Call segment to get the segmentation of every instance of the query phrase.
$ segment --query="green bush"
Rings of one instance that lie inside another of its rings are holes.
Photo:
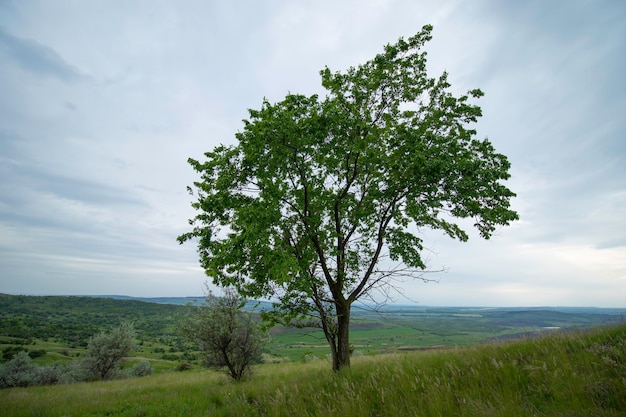
[[[180,362],[176,367],[175,370],[181,372],[191,370],[193,367],[194,366],[190,363],[186,361],[182,361],[184,362]]]
[[[82,361],[72,361],[67,363],[62,372],[59,378],[58,384],[70,384],[84,381],[88,379],[88,373]]]
[[[123,323],[118,327],[113,329],[108,333],[101,333],[93,337],[89,342],[83,362],[90,380],[91,379],[98,380],[113,379],[118,371],[121,367],[123,359],[135,348],[135,333],[132,324],[128,323]]]
[[[2,361],[5,362],[9,361],[14,358],[17,353],[21,352],[28,352],[28,351],[25,347],[21,346],[6,346],[2,351]]]
[[[17,387],[27,387],[25,386],[33,385],[37,375],[37,366],[31,362],[33,361],[25,351],[19,351],[11,360],[0,366],[0,388]]]
[[[59,364],[53,364],[55,365],[36,367],[36,376],[33,382],[33,385],[55,385],[59,383],[63,375],[67,369]]]
[[[42,349],[38,350],[28,351],[29,356],[33,359],[43,356],[47,354],[47,352],[48,351]]]
[[[47,352],[43,350],[27,351],[20,346],[11,346],[3,350],[3,356],[12,354],[12,358],[0,366],[0,388],[63,384],[102,379],[112,379],[116,377],[129,377],[144,376],[152,374],[152,367],[149,361],[145,360],[140,362],[124,373],[119,372],[124,358],[134,347],[134,333],[132,325],[124,323],[110,332],[97,334],[90,341],[84,359],[70,362],[66,365],[59,363],[47,366],[38,366],[32,362],[32,358],[41,356]]]
[[[154,372],[152,366],[149,361],[145,360],[142,360],[134,365],[131,369],[131,375],[137,377],[141,377],[150,375]]]
[[[217,297],[210,293],[206,297],[204,303],[199,306],[191,306],[187,316],[180,322],[179,329],[181,333],[187,340],[197,343],[202,354],[205,365],[210,368],[224,370],[234,380],[239,381],[249,376],[251,372],[251,364],[259,362],[264,341],[261,333],[251,314],[242,310],[246,300],[240,296],[232,289],[226,289],[223,297]]]

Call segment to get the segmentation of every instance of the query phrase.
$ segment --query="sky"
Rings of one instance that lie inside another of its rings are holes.
[[[438,282],[405,281],[391,302],[429,306],[573,306],[626,307],[626,2],[619,0],[522,1],[476,0],[429,1],[401,0],[240,1],[0,0],[0,293],[43,295],[96,295],[113,294],[149,297],[202,295],[207,278],[199,266],[195,244],[179,245],[175,238],[187,230],[194,213],[186,187],[198,179],[186,158],[199,158],[219,144],[234,144],[249,109],[259,109],[264,98],[276,103],[289,93],[325,95],[318,72],[326,66],[338,72],[372,59],[387,44],[417,33],[425,23],[434,25],[432,41],[427,44],[429,74],[436,76],[447,70],[455,95],[480,87],[486,94],[478,103],[484,112],[476,127],[479,138],[488,138],[512,163],[508,185],[518,195],[511,204],[521,218],[486,241],[473,231],[467,243],[456,242],[437,232],[426,232],[428,268],[445,271],[427,276]]]

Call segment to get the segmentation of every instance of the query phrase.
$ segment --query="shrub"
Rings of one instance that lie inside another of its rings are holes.
[[[83,381],[87,380],[89,376],[88,371],[84,365],[82,361],[72,361],[67,363],[61,374],[59,378],[59,384],[69,384]]]
[[[191,306],[187,316],[179,328],[184,337],[198,343],[200,351],[204,354],[204,362],[207,367],[218,369],[226,369],[226,373],[235,380],[241,380],[250,374],[252,364],[259,360],[262,347],[262,340],[261,333],[251,315],[241,310],[246,301],[233,290],[227,289],[223,297],[219,298],[209,293],[201,306]]]
[[[31,362],[33,361],[26,352],[22,351],[15,354],[13,358],[4,364],[0,366],[0,388],[17,387],[25,387],[34,384],[37,372],[37,366]]]
[[[108,333],[101,333],[91,338],[88,344],[87,351],[83,360],[83,365],[87,371],[88,379],[112,379],[121,366],[123,358],[127,356],[135,347],[134,341],[135,333],[132,324],[128,323],[123,323],[118,327],[113,329]]]
[[[303,362],[307,363],[319,360],[320,358],[315,355],[307,353],[303,357]]]
[[[177,361],[181,359],[179,355],[173,354],[163,354],[160,359],[172,361]]]
[[[14,358],[17,353],[22,352],[28,352],[28,350],[22,346],[6,346],[2,351],[2,361],[7,362],[5,361],[9,361]]]
[[[39,349],[41,350],[36,350],[30,351],[28,352],[29,356],[33,359],[43,356],[47,354],[47,351],[45,350]]]
[[[150,375],[153,373],[153,369],[151,363],[147,360],[142,360],[134,365],[131,369],[131,375],[137,377],[141,377]]]
[[[56,364],[50,366],[42,366],[36,368],[35,377],[33,381],[34,385],[54,385],[60,383],[62,376],[66,369]]]
[[[280,357],[271,355],[267,353],[262,353],[261,356],[261,362],[265,364],[276,364],[280,363],[291,362],[291,359],[287,357]]]
[[[181,362],[176,366],[175,370],[180,372],[185,371],[191,370],[193,367],[193,365],[191,363],[184,361],[182,362]]]

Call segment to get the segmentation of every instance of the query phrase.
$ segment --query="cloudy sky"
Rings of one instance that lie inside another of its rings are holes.
[[[433,40],[427,45],[431,75],[447,70],[455,93],[479,87],[487,94],[480,101],[484,115],[477,126],[479,136],[488,138],[513,163],[509,187],[518,194],[513,204],[522,219],[485,242],[474,232],[468,243],[457,243],[437,233],[428,234],[429,266],[447,271],[436,276],[438,283],[404,282],[404,297],[396,297],[397,302],[415,301],[422,305],[491,306],[585,306],[626,307],[626,3],[620,0],[522,1],[428,1],[402,0],[244,1],[0,0],[0,292],[15,294],[121,294],[137,296],[185,296],[202,294],[205,278],[192,243],[180,246],[174,238],[188,229],[187,219],[194,214],[185,188],[197,178],[185,160],[200,157],[219,143],[232,144],[249,108],[259,108],[263,97],[276,102],[289,93],[323,93],[318,71],[326,66],[339,71],[366,61],[402,36],[409,37],[427,23],[434,24]]]

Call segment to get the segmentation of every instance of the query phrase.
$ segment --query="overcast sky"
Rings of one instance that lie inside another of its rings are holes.
[[[175,237],[188,229],[187,219],[194,215],[186,189],[197,177],[186,161],[188,157],[199,158],[220,143],[233,144],[249,108],[259,108],[264,96],[274,103],[289,93],[322,94],[319,69],[344,70],[372,58],[384,45],[414,34],[425,24],[434,24],[433,39],[427,46],[431,75],[448,70],[455,94],[479,87],[487,94],[479,101],[484,113],[477,127],[479,137],[488,137],[499,152],[506,154],[512,163],[510,188],[519,195],[512,201],[521,218],[486,242],[473,232],[468,243],[457,243],[438,233],[428,233],[429,267],[448,271],[435,276],[439,283],[404,282],[404,297],[396,297],[396,302],[452,306],[581,306],[626,307],[626,3],[620,0],[440,1],[391,0],[385,1],[185,1],[63,1],[0,0],[0,292],[14,294],[172,296],[201,295],[206,278],[199,267],[194,243],[179,246]]]

